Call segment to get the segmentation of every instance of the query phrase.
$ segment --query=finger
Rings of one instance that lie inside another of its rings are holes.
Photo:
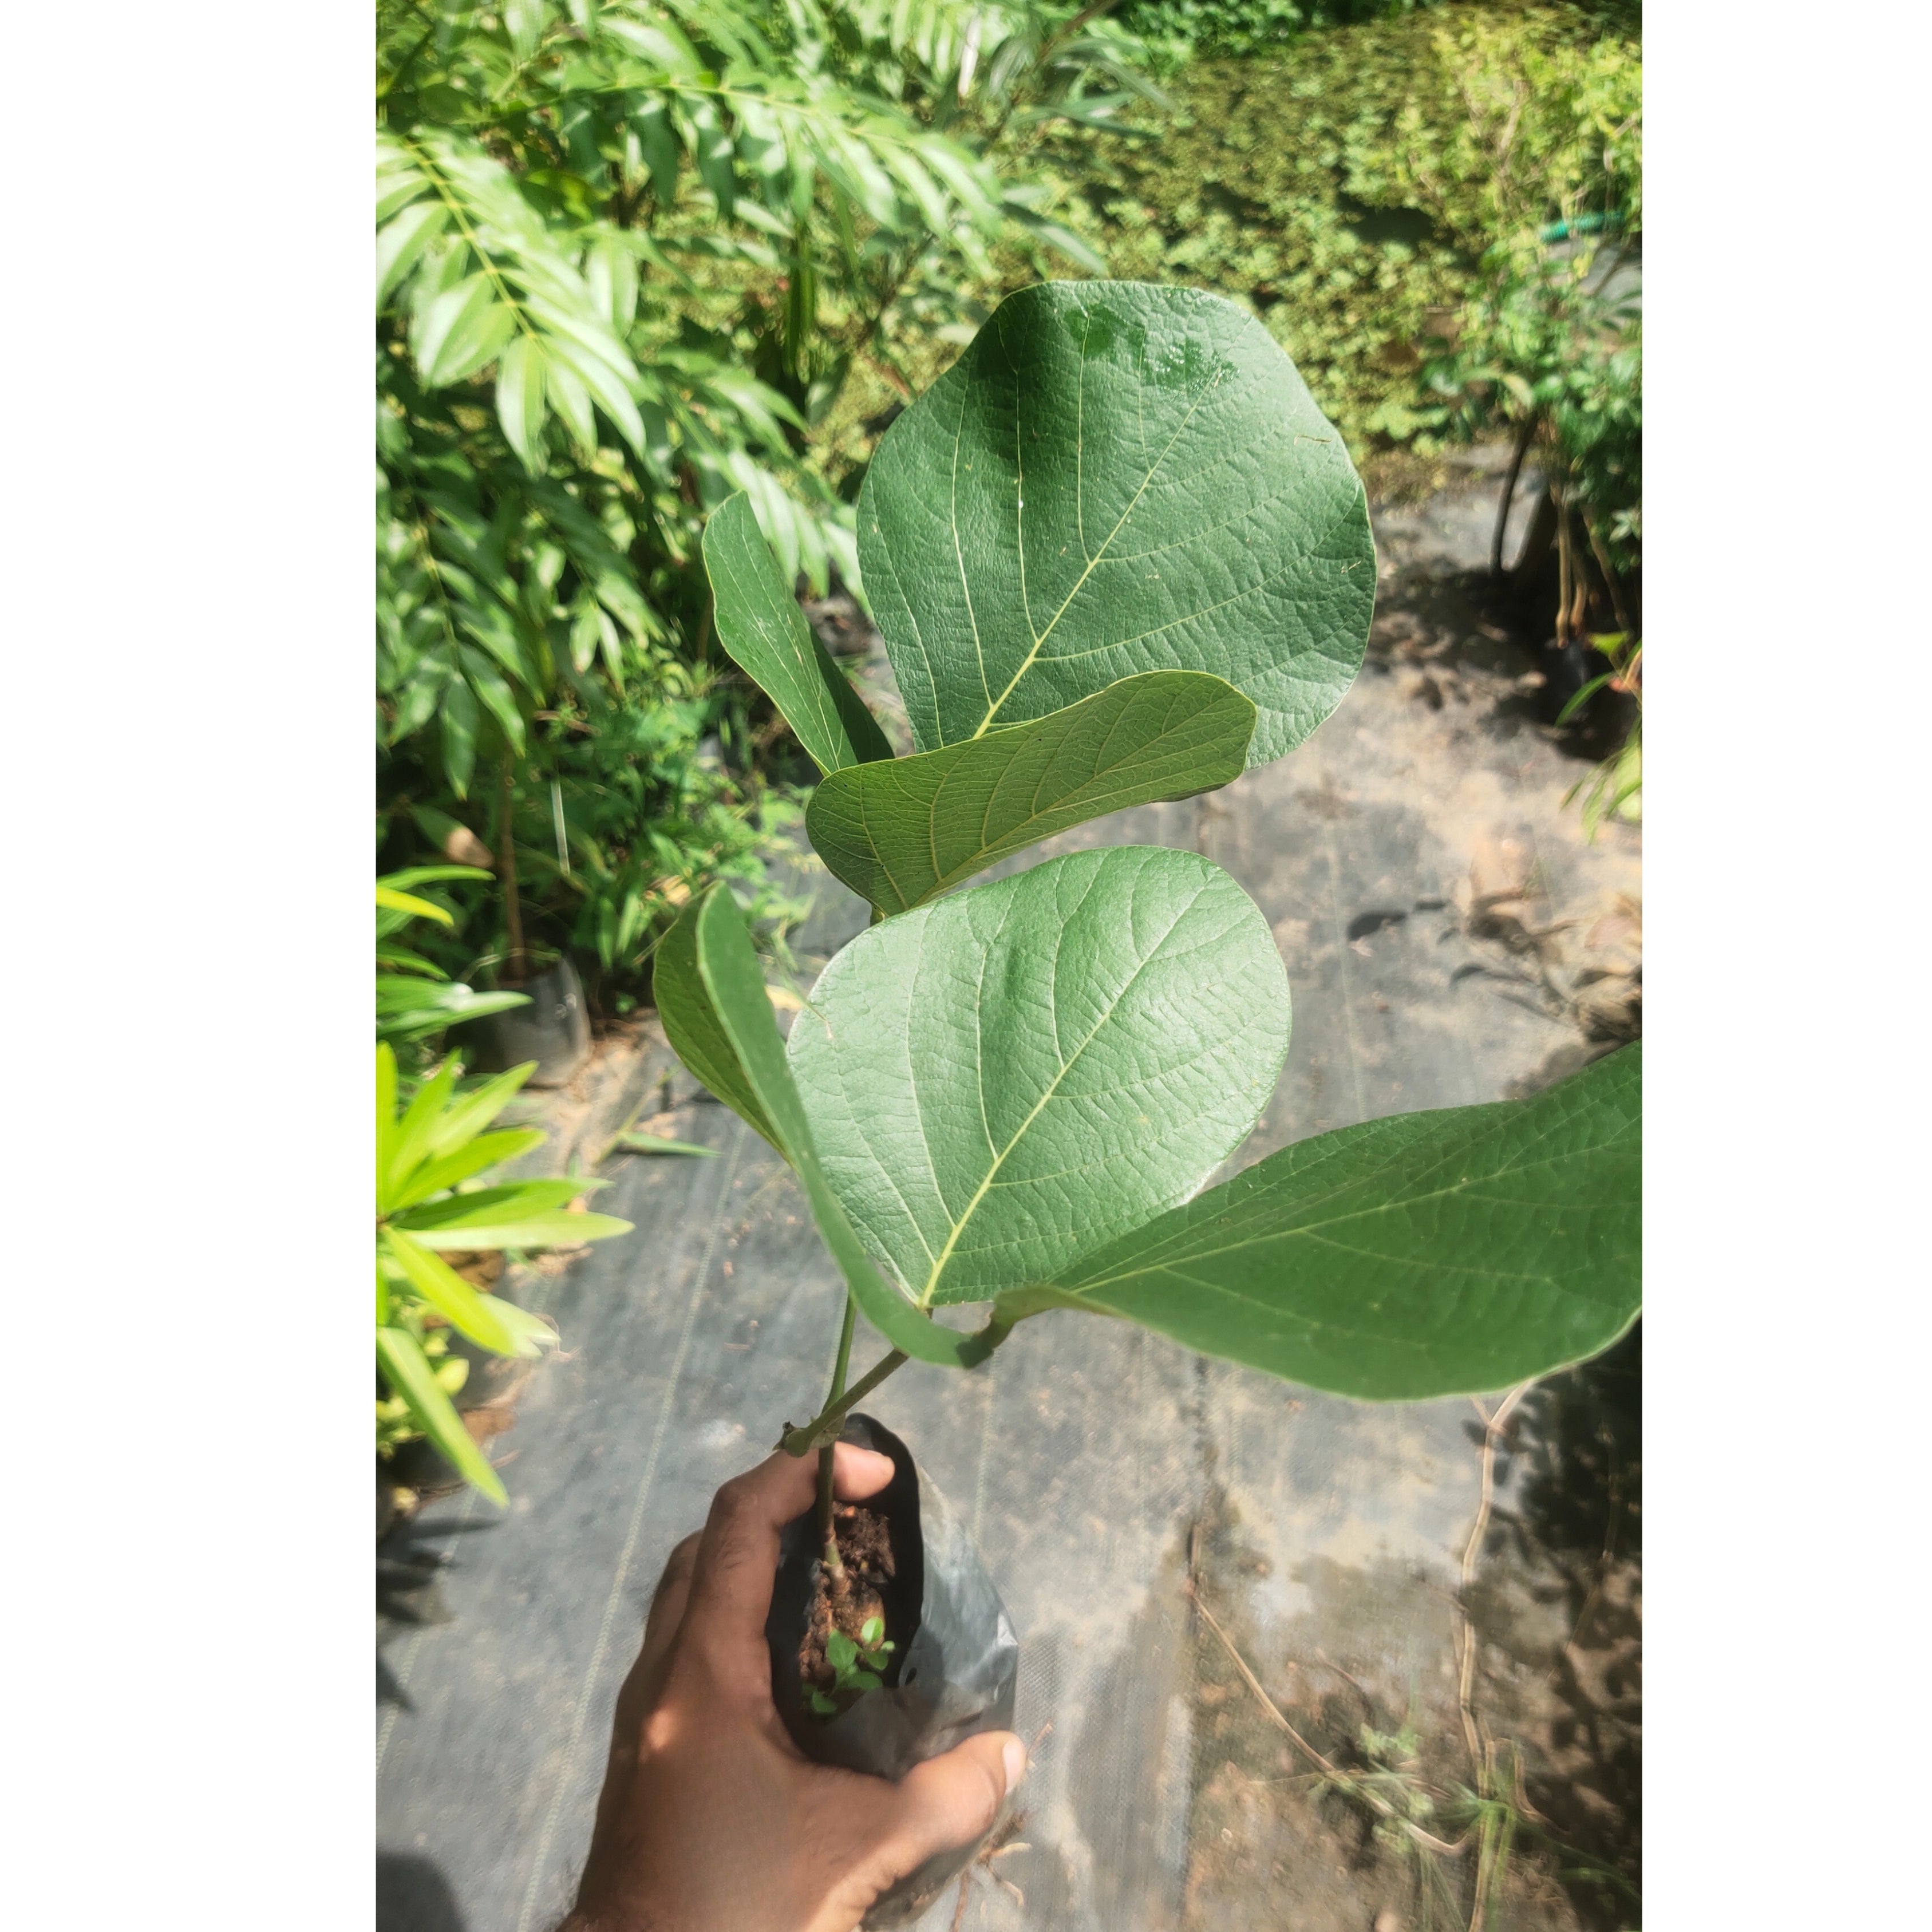
[[[656,1684],[661,1682],[664,1660],[683,1618],[700,1540],[700,1533],[694,1532],[682,1539],[674,1548],[652,1594],[635,1672],[646,1684],[647,1702],[654,1699]]]
[[[992,1828],[1004,1802],[1020,1781],[1025,1768],[1025,1748],[1017,1735],[994,1732],[976,1737],[917,1766],[897,1784],[886,1811],[886,1832],[874,1854],[880,1862],[880,1888],[904,1876],[935,1853],[970,1845]]]
[[[844,1502],[857,1502],[878,1493],[892,1481],[896,1467],[890,1456],[842,1442],[835,1446],[834,1468],[835,1496]],[[807,1458],[813,1465],[815,1483],[816,1459]]]
[[[740,1652],[750,1645],[763,1657],[763,1633],[778,1561],[780,1530],[812,1506],[815,1494],[817,1458],[791,1456],[780,1451],[748,1472],[724,1484],[716,1494],[698,1552],[688,1602],[694,1632],[708,1644],[716,1640]],[[885,1487],[895,1472],[890,1457],[841,1443],[835,1453],[835,1492],[849,1502],[861,1499]]]
[[[682,1617],[699,1539],[695,1532],[674,1546],[652,1594],[640,1652],[621,1685],[614,1714],[614,1736],[620,1739],[633,1737],[661,1690],[671,1645]]]
[[[670,1650],[683,1613],[699,1539],[694,1532],[674,1546],[652,1594],[640,1650],[620,1687],[614,1712],[605,1781],[597,1809],[599,1829],[612,1805],[621,1802],[627,1774],[638,1756],[646,1718],[660,1697],[669,1666]]]

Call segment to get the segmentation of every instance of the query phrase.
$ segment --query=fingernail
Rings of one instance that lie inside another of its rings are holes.
[[[1006,1790],[1010,1793],[1021,1781],[1026,1768],[1026,1752],[1020,1739],[1010,1737],[1003,1748],[1003,1761]]]

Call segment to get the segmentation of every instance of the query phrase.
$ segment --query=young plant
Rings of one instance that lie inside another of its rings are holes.
[[[656,970],[662,1022],[686,1065],[792,1165],[850,1293],[825,1407],[784,1439],[792,1454],[820,1450],[826,1570],[839,1568],[830,1526],[830,1446],[850,1406],[909,1358],[966,1369],[987,1359],[1018,1322],[1060,1310],[1136,1321],[1190,1347],[1322,1389],[1375,1400],[1493,1390],[1590,1355],[1620,1336],[1638,1312],[1640,1059],[1632,1047],[1533,1099],[1371,1120],[1289,1146],[1203,1193],[1204,1183],[1250,1134],[1274,1089],[1289,1040],[1289,989],[1267,921],[1234,879],[1195,852],[1133,847],[1078,851],[998,881],[954,890],[995,860],[1106,812],[1210,790],[1294,748],[1336,708],[1364,658],[1376,568],[1364,491],[1339,439],[1261,325],[1220,298],[1186,289],[1098,282],[1032,286],[1004,302],[959,361],[886,434],[859,498],[860,556],[919,748],[896,760],[809,630],[742,497],[716,513],[704,538],[722,643],[776,701],[824,772],[806,822],[827,866],[872,903],[874,923],[836,956],[782,1041],[742,917],[722,887],[695,899],[666,939]],[[882,1333],[891,1352],[849,1388],[845,1376],[855,1308]],[[967,1332],[940,1316],[971,1304],[983,1317]]]
[[[389,1394],[377,1409],[379,1448],[392,1448],[413,1424],[464,1478],[500,1504],[507,1500],[500,1479],[470,1436],[450,1397],[463,1385],[460,1364],[446,1356],[446,1328],[497,1356],[535,1358],[556,1336],[539,1318],[466,1280],[445,1256],[572,1246],[630,1232],[632,1223],[608,1216],[570,1210],[567,1204],[601,1184],[579,1178],[487,1183],[487,1170],[531,1150],[545,1138],[537,1129],[486,1132],[533,1070],[533,1064],[510,1070],[464,1094],[456,1092],[458,1064],[448,1060],[399,1110],[394,1050],[384,1041],[376,1046],[376,1353],[378,1372]]]
[[[835,1691],[831,1694],[814,1689],[807,1693],[809,1707],[820,1717],[834,1717],[842,1708],[838,1698],[880,1688],[889,1656],[897,1646],[884,1636],[884,1619],[875,1614],[866,1620],[856,1640],[840,1630],[832,1629],[826,1638],[826,1657],[835,1674]]]

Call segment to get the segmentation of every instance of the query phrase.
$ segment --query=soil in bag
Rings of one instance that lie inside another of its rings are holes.
[[[852,1415],[844,1425],[843,1439],[890,1456],[896,1473],[884,1491],[856,1504],[838,1504],[834,1522],[846,1575],[842,1589],[828,1589],[809,1514],[784,1530],[767,1629],[775,1702],[795,1743],[812,1760],[894,1780],[973,1736],[1012,1726],[1018,1643],[1000,1598],[962,1525],[899,1438],[870,1417]],[[975,1845],[936,1857],[882,1897],[865,1920],[868,1928],[907,1925],[976,1854]],[[889,1642],[877,1690],[839,1691],[827,1646],[835,1629],[858,1642],[868,1618],[877,1616]],[[830,1717],[812,1708],[813,1691],[836,1705]]]

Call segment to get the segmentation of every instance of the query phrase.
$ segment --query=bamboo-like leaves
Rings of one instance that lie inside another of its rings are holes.
[[[831,1186],[868,1244],[922,1306],[973,1300],[1040,1280],[1186,1198],[1246,1136],[1272,1092],[1289,1041],[1288,990],[1271,934],[1256,905],[1227,874],[1193,853],[1128,847],[1076,853],[906,914],[860,934],[827,968],[790,1033],[790,1058]]]
[[[1016,1316],[1052,1306],[1084,1307],[1134,1320],[1190,1346],[1324,1390],[1370,1399],[1412,1398],[1496,1389],[1587,1357],[1613,1342],[1634,1320],[1641,1301],[1641,1048],[1632,1046],[1531,1100],[1399,1116],[1352,1126],[1294,1144],[1059,1274],[1052,1288],[1010,1298],[1006,1311]]]
[[[718,635],[728,653],[766,691],[823,772],[892,757],[891,748],[877,722],[813,632],[760,531],[749,497],[741,490],[712,514],[703,538],[704,557],[713,592]]]
[[[376,1334],[377,1364],[392,1390],[405,1401],[418,1426],[460,1475],[500,1506],[508,1502],[502,1481],[467,1430],[449,1397],[436,1382],[434,1370],[414,1335],[398,1326],[379,1326]]]
[[[546,404],[562,418],[581,448],[594,452],[598,441],[592,410],[602,411],[640,458],[650,454],[646,429],[636,401],[640,376],[628,346],[613,324],[611,295],[597,290],[512,174],[478,142],[452,133],[421,130],[405,136],[384,134],[378,140],[378,304],[394,298],[407,306],[411,354],[425,386],[443,388],[479,374],[501,356],[496,393],[505,436],[532,472],[543,469],[541,435]],[[602,264],[607,284],[614,261],[634,286],[637,260],[606,252]]]
[[[831,773],[817,788],[806,815],[812,842],[832,872],[884,914],[898,914],[921,904],[1023,847],[1116,809],[1215,789],[1240,776],[1256,716],[1253,704],[1221,680],[1192,671],[1162,671],[1125,679],[1089,698],[1031,722],[904,759],[856,765]]]
[[[466,1478],[501,1502],[502,1487],[468,1435],[410,1324],[422,1324],[428,1311],[477,1346],[502,1356],[533,1357],[556,1340],[548,1324],[509,1300],[479,1289],[444,1257],[446,1252],[568,1246],[629,1232],[628,1222],[572,1210],[566,1204],[602,1184],[575,1177],[466,1186],[488,1168],[531,1150],[544,1136],[532,1129],[486,1132],[533,1069],[526,1064],[457,1096],[457,1063],[447,1060],[398,1114],[398,1072],[392,1050],[386,1042],[376,1048],[376,1246],[379,1366],[393,1394],[403,1400],[417,1426]]]
[[[1364,494],[1338,434],[1322,416],[1292,364],[1258,322],[1221,298],[1185,288],[1099,281],[1034,286],[1006,298],[958,362],[889,429],[868,472],[860,500],[859,548],[864,578],[920,749],[927,752],[1066,707],[1132,674],[1168,668],[1204,670],[1245,692],[1258,709],[1248,764],[1274,760],[1306,737],[1339,704],[1362,662],[1372,604],[1376,566]]]
[[[722,1068],[724,1084],[712,1089],[736,1107],[783,1154],[800,1177],[818,1228],[861,1310],[894,1346],[916,1359],[964,1367],[986,1356],[986,1342],[940,1326],[880,1277],[850,1224],[822,1168],[742,916],[727,890],[720,884],[688,906],[680,921],[688,938],[667,961],[662,950],[657,970],[661,990],[668,973],[682,982],[678,996],[683,1012],[704,1012],[704,1039],[729,1062]],[[687,1058],[686,1065],[709,1085],[721,1070],[721,1059],[706,1060],[710,1075]],[[757,1110],[757,1120],[732,1096],[748,1093]]]

